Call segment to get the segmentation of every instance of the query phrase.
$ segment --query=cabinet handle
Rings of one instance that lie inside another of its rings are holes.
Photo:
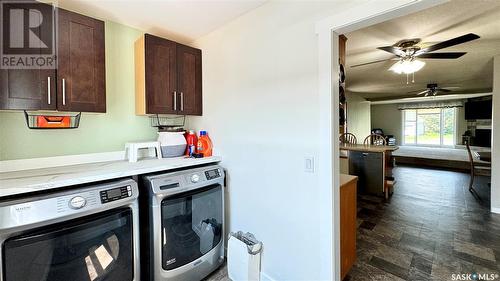
[[[65,95],[66,97],[65,90],[65,80],[63,77],[62,82],[62,104],[64,105],[66,104]]]
[[[173,92],[174,98],[174,105],[173,107],[175,112],[177,109],[177,92],[175,91]]]
[[[184,103],[183,96],[183,92],[180,92],[181,102],[181,111],[184,111]]]
[[[48,77],[47,78],[47,97],[48,103],[50,106],[51,102],[51,80],[50,76]]]

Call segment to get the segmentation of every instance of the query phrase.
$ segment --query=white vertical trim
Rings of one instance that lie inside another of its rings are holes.
[[[319,198],[320,210],[320,245],[322,245],[320,252],[320,280],[339,280],[339,278],[333,278],[333,276],[340,276],[339,268],[334,265],[340,262],[337,257],[339,257],[338,248],[336,241],[340,241],[335,234],[338,229],[339,221],[336,217],[339,217],[340,212],[333,208],[339,205],[334,203],[339,195],[332,187],[339,185],[339,156],[338,141],[333,141],[338,131],[339,122],[338,118],[339,114],[339,107],[334,105],[335,101],[338,106],[338,87],[334,87],[332,81],[333,77],[338,77],[339,72],[338,61],[338,53],[333,52],[333,50],[338,50],[338,35],[332,33],[330,29],[318,35],[318,51],[319,55],[322,59],[318,61],[319,73],[319,96],[320,120],[318,120],[320,125],[320,146],[322,150],[319,156],[318,166],[318,171],[320,194]],[[332,64],[337,66],[332,68]]]
[[[401,145],[406,145],[405,140],[405,129],[406,121],[405,110],[400,110],[402,115],[401,118],[402,121],[401,128],[402,126],[401,131],[400,141]]]
[[[493,95],[492,100],[493,105],[492,112],[492,142],[491,151],[492,155],[491,170],[496,172],[491,172],[491,211],[495,213],[500,213],[500,173],[497,172],[500,171],[500,55],[494,57],[493,92],[492,90]]]

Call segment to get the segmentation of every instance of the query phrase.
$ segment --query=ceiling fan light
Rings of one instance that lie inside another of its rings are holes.
[[[414,59],[416,60],[401,60],[397,62],[391,66],[390,70],[398,74],[403,74],[401,73],[407,74],[411,74],[416,72],[420,70],[425,66],[425,62],[418,60]]]

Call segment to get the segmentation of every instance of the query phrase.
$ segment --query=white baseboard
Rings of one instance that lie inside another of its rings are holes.
[[[276,281],[276,280],[270,277],[270,276],[263,272],[261,272],[261,281]]]
[[[491,212],[493,213],[500,214],[500,208],[497,208],[491,207]]]
[[[10,172],[24,170],[37,169],[53,167],[58,167],[70,165],[74,165],[90,163],[124,160],[125,158],[125,151],[115,151],[111,152],[96,153],[72,155],[49,157],[25,159],[11,160],[0,161],[0,172]]]

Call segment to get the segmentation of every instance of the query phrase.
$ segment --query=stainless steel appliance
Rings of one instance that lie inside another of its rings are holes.
[[[143,197],[141,192],[141,210],[147,211],[141,213],[141,240],[143,267],[143,280],[160,281],[193,281],[200,280],[220,266],[224,260],[224,172],[221,166],[211,165],[197,168],[161,174],[145,176],[143,178],[147,195]]]
[[[384,166],[384,153],[374,152],[349,151],[349,174],[358,176],[358,191],[362,193],[368,193],[382,195],[384,191],[384,180],[385,182],[384,173],[385,175]]]
[[[41,281],[138,281],[140,274],[139,266],[138,189],[136,182],[130,179],[126,179],[42,195],[37,195],[18,199],[14,199],[0,203],[0,243],[1,247],[0,264],[0,281],[18,281],[22,280]]]

